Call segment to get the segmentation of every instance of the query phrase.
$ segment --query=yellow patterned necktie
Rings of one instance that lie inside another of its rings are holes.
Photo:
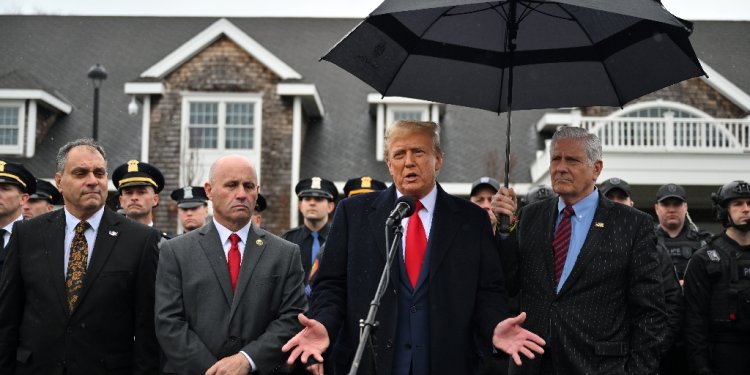
[[[75,228],[75,234],[71,244],[66,280],[67,298],[69,312],[72,313],[79,299],[87,266],[88,256],[88,245],[84,233],[90,226],[88,222],[81,220]]]

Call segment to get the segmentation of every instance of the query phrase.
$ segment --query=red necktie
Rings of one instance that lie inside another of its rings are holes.
[[[232,290],[235,291],[238,278],[240,270],[241,260],[241,256],[239,250],[238,244],[240,241],[240,237],[236,233],[232,233],[229,238],[231,242],[231,246],[228,255],[228,266],[230,277],[231,282]]]
[[[406,236],[406,241],[405,260],[406,268],[412,287],[415,288],[418,280],[426,249],[427,243],[427,236],[422,222],[418,214],[423,207],[421,201],[417,200],[415,212],[409,218]]]
[[[566,206],[562,213],[562,218],[557,228],[553,242],[553,255],[555,275],[555,286],[559,283],[566,260],[570,243],[571,233],[571,217],[575,212],[571,206]]]

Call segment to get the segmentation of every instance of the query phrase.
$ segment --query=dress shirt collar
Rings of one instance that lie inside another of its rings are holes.
[[[6,230],[7,233],[11,233],[12,231],[13,224],[17,221],[20,221],[24,219],[22,213],[21,215],[11,222],[6,226],[3,228],[2,229]]]
[[[419,199],[422,203],[423,207],[432,215],[436,204],[437,194],[437,184],[435,184],[430,192],[423,198]],[[396,188],[396,200],[404,195]]]
[[[99,210],[86,220],[94,231],[97,232],[102,218],[104,210],[104,205]],[[65,216],[66,220],[66,230],[71,231],[76,227],[81,220],[76,217],[67,210],[67,207],[64,207]]]
[[[596,187],[591,193],[584,198],[579,201],[572,206],[574,210],[576,217],[580,220],[589,215],[593,215],[598,205],[599,196],[599,192]],[[566,205],[562,198],[558,198],[558,206],[557,204],[559,218]]]
[[[226,244],[229,240],[229,236],[233,233],[236,233],[240,237],[242,244],[247,244],[247,240],[249,233],[250,229],[252,226],[252,221],[248,221],[248,222],[245,226],[241,228],[236,232],[234,232],[219,223],[214,216],[212,219],[214,223],[220,238],[222,244]]]

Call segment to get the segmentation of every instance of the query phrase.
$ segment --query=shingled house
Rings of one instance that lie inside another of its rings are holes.
[[[270,202],[265,224],[271,232],[279,233],[298,222],[294,184],[301,178],[319,176],[334,180],[341,189],[345,180],[365,174],[390,181],[382,156],[382,135],[387,124],[402,118],[439,121],[446,157],[439,179],[448,192],[466,196],[472,181],[483,175],[502,177],[505,117],[479,110],[403,98],[382,98],[374,90],[334,65],[317,60],[359,21],[351,19],[102,17],[43,16],[0,16],[0,154],[2,158],[24,163],[38,178],[53,178],[55,153],[64,142],[92,134],[93,87],[85,72],[99,62],[109,73],[100,90],[99,140],[107,150],[110,170],[133,158],[156,165],[164,172],[167,192],[187,184],[203,184],[210,163],[224,153],[242,153],[257,165],[263,193]],[[512,133],[511,182],[521,193],[534,184],[547,182],[548,138],[558,125],[584,126],[601,135],[605,143],[605,178],[618,176],[634,184],[634,199],[640,208],[650,209],[657,186],[671,181],[686,185],[691,196],[691,212],[701,221],[711,221],[707,194],[723,183],[736,178],[750,179],[747,163],[750,150],[750,71],[744,69],[750,62],[750,52],[746,47],[750,22],[696,22],[692,42],[710,78],[695,78],[646,96],[622,108],[581,108],[514,112]],[[164,193],[156,217],[156,226],[176,232],[176,208]]]

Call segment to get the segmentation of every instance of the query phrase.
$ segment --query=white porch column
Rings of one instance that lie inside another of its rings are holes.
[[[300,96],[295,96],[293,100],[292,149],[291,175],[290,188],[290,199],[289,203],[290,223],[290,228],[296,227],[298,224],[298,217],[297,198],[295,190],[295,186],[300,177],[301,151],[302,115],[302,104]]]

